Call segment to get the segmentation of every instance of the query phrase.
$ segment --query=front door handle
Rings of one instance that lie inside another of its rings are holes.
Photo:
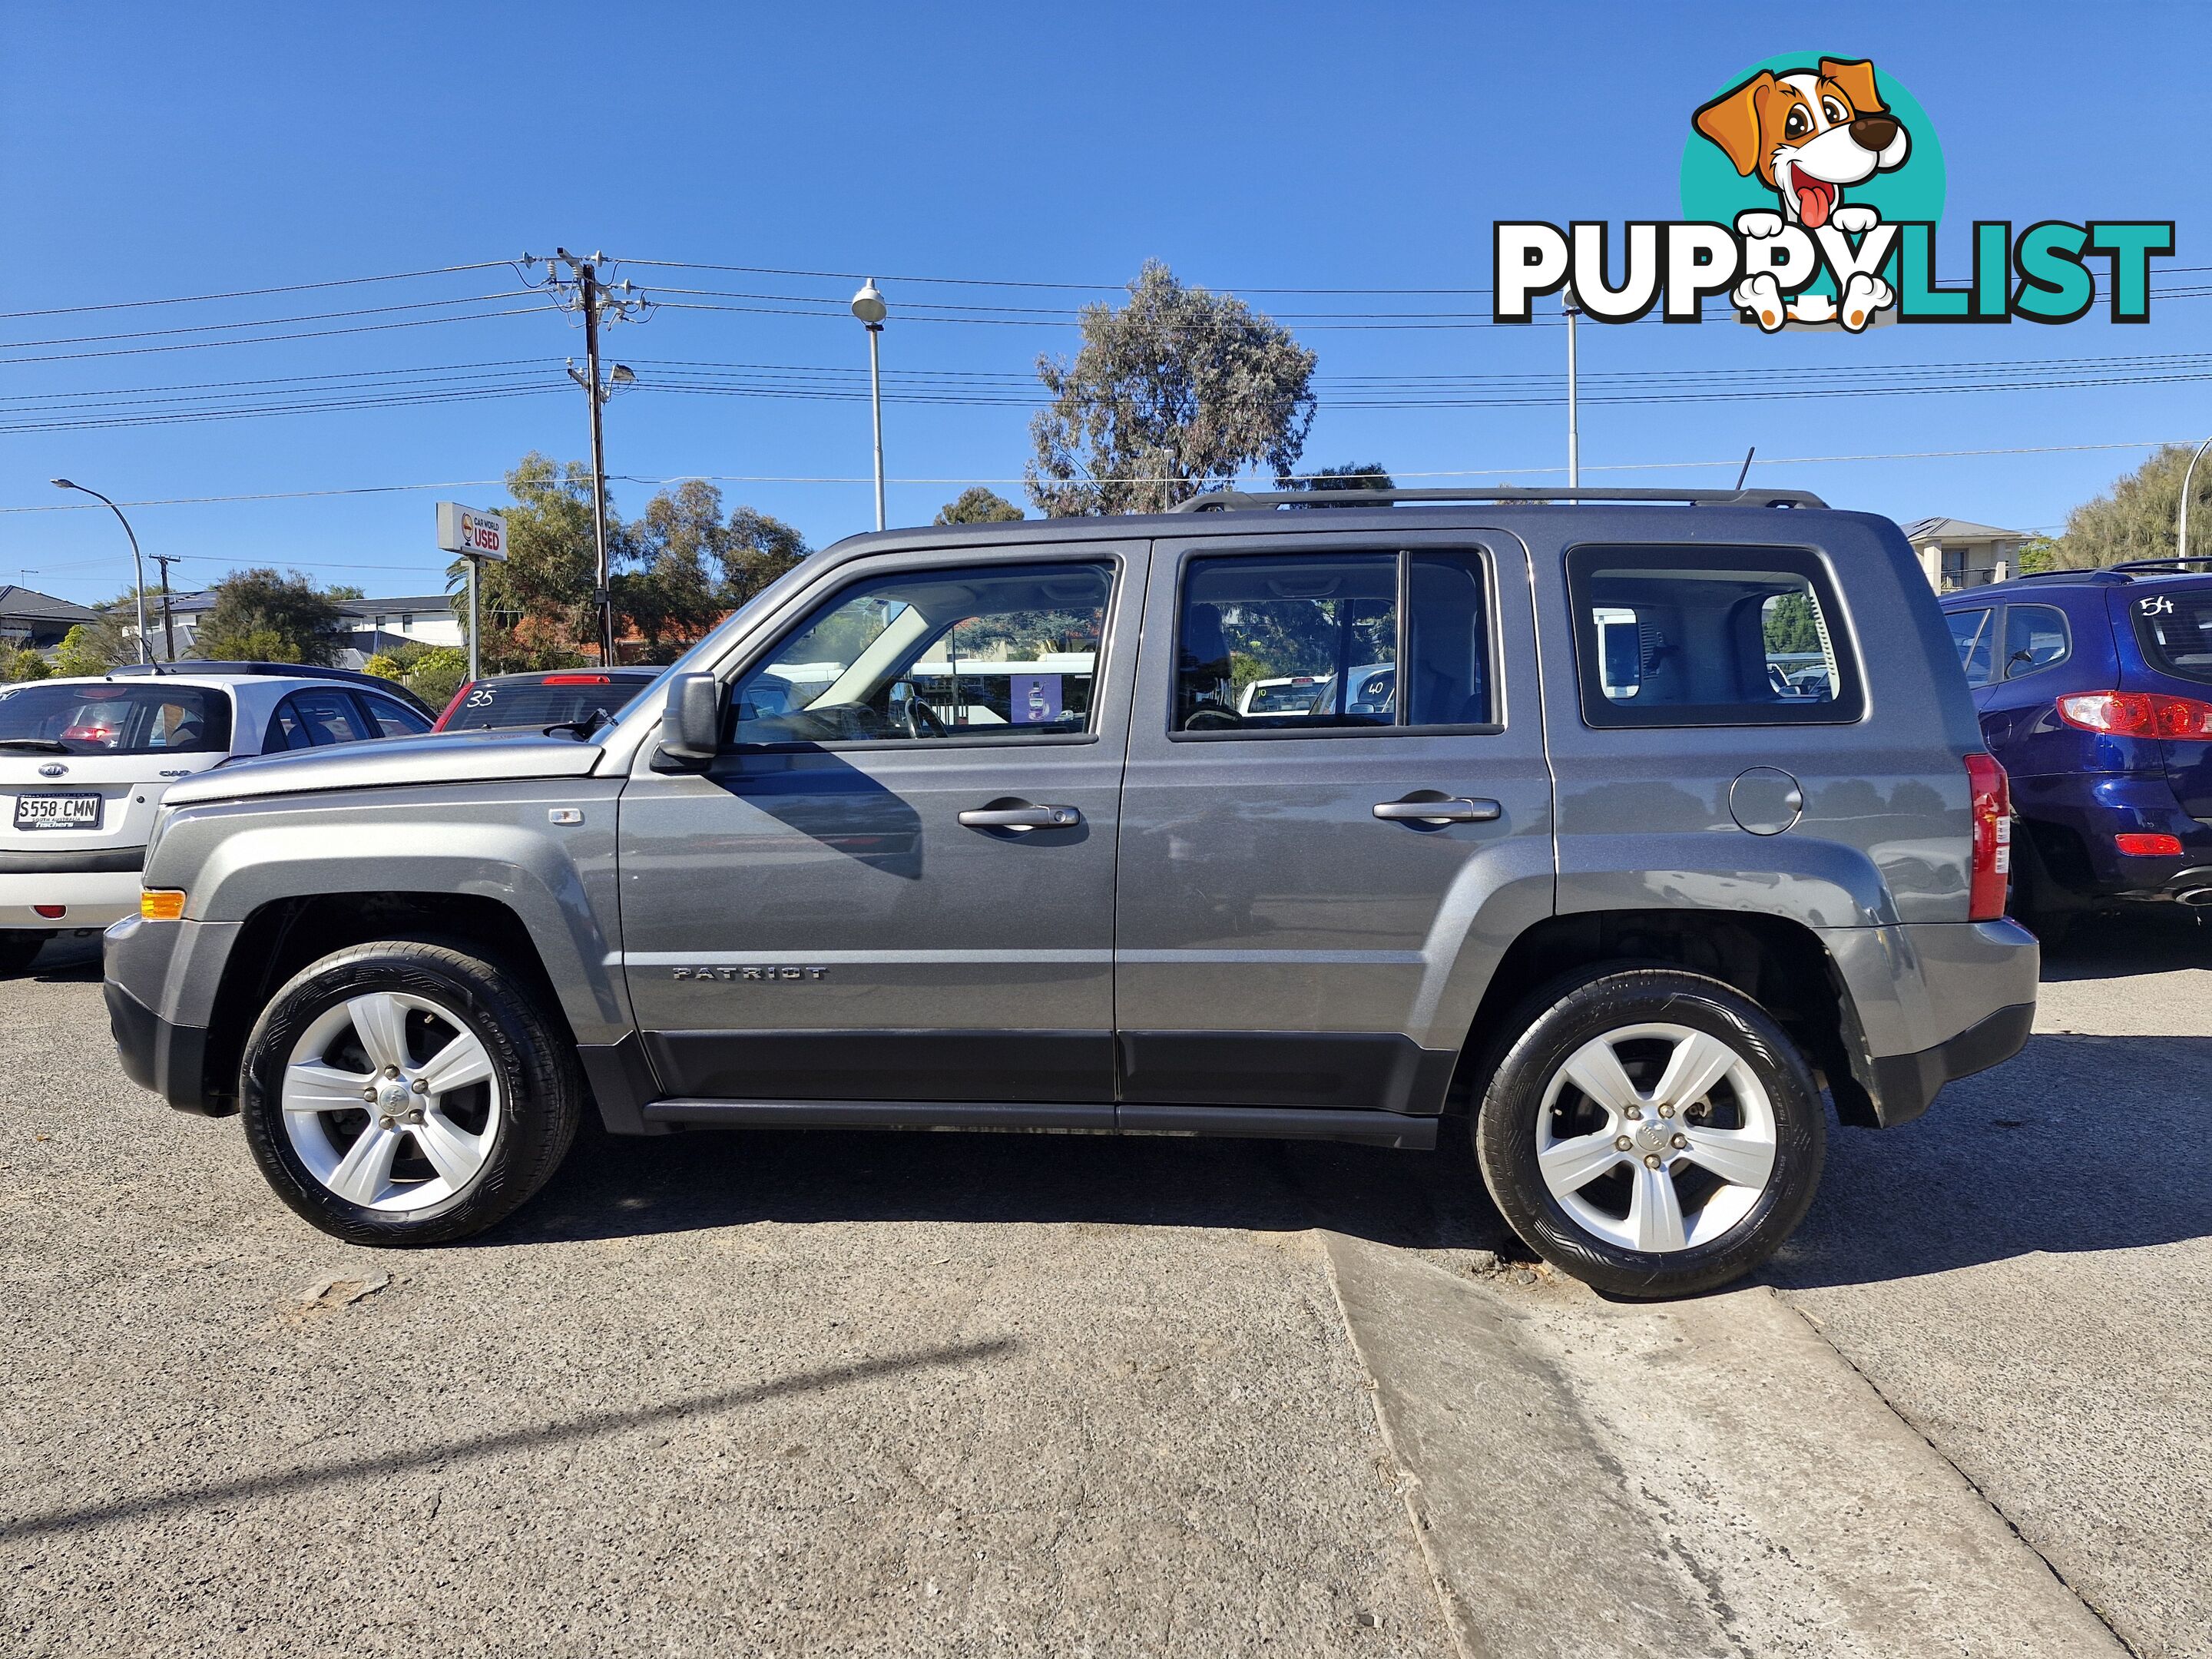
[[[1493,799],[1445,797],[1433,793],[1427,799],[1413,798],[1376,804],[1371,810],[1376,819],[1435,824],[1495,821],[1502,816],[1501,804]]]
[[[1022,804],[962,811],[957,818],[963,827],[1024,831],[1039,829],[1073,828],[1083,822],[1079,810],[1071,805]]]

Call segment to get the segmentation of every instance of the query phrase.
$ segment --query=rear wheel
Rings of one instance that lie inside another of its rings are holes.
[[[361,945],[322,959],[291,980],[269,1005],[246,1042],[240,1097],[248,1143],[266,1179],[289,1205],[321,1231],[356,1243],[395,1246],[440,1243],[477,1233],[505,1218],[545,1184],[574,1138],[582,1094],[570,1044],[556,1039],[554,1024],[509,973],[459,950],[411,941]]]
[[[1825,1150],[1824,1109],[1807,1066],[1784,1033],[1759,1006],[1722,982],[1674,969],[1613,971],[1559,982],[1532,999],[1515,1024],[1525,1027],[1493,1071],[1475,1123],[1475,1144],[1487,1188],[1516,1232],[1546,1261],[1613,1295],[1653,1297],[1696,1293],[1729,1282],[1768,1260],[1802,1218],[1816,1189]]]
[[[0,930],[0,974],[12,975],[25,971],[33,964],[50,935],[40,930]]]

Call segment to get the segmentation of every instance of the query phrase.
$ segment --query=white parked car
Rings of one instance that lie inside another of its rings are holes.
[[[372,676],[291,665],[184,663],[118,669],[104,677],[48,679],[0,688],[0,973],[27,968],[48,938],[63,932],[90,933],[139,910],[140,872],[156,811],[168,787],[182,779],[240,757],[424,732],[432,726],[432,712],[404,690]]]

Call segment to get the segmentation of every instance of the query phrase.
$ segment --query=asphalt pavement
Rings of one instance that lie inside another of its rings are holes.
[[[1668,1311],[1613,1305],[1528,1264],[1459,1159],[1322,1146],[1162,1139],[811,1133],[586,1139],[548,1194],[485,1240],[428,1253],[362,1251],[314,1234],[267,1194],[229,1122],[175,1115],[122,1079],[107,1044],[88,951],[63,945],[0,995],[0,1649],[14,1653],[1416,1654],[1628,1651],[1618,1609],[1637,1598],[1692,1652],[2004,1652],[2032,1625],[2051,1651],[2094,1651],[2107,1626],[2145,1656],[2210,1653],[2203,1517],[2212,1506],[2205,1282],[2212,1212],[2196,1150],[2212,1123],[2212,933],[2094,931],[2052,963],[2037,1038],[2020,1060],[1953,1088],[1920,1125],[1834,1138],[1821,1201],[1763,1288]],[[1596,1600],[1516,1599],[1483,1525],[1577,1569],[1608,1504],[1632,1511],[1647,1559],[1583,1571]],[[1737,1398],[1771,1390],[1798,1404],[1762,1418]]]

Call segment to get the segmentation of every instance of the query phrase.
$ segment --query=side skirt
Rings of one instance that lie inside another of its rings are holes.
[[[644,1127],[808,1127],[1204,1136],[1326,1139],[1414,1150],[1432,1150],[1437,1144],[1437,1120],[1377,1110],[1195,1105],[855,1101],[750,1101],[671,1098],[642,1107]]]

